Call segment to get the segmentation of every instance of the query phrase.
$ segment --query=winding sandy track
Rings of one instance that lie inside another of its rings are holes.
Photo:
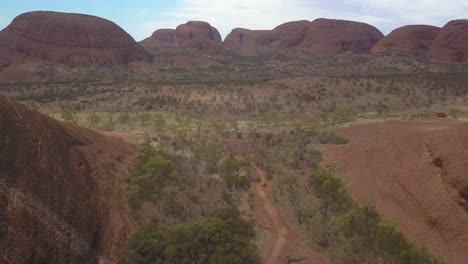
[[[273,234],[272,238],[268,241],[266,251],[264,255],[265,263],[270,264],[297,263],[305,264],[320,263],[328,263],[327,259],[315,249],[310,246],[297,232],[291,228],[283,211],[274,204],[268,193],[268,181],[264,172],[253,164],[250,164],[255,170],[259,177],[260,181],[255,184],[254,188],[257,201],[257,204],[261,206],[271,224],[271,228],[268,228]]]

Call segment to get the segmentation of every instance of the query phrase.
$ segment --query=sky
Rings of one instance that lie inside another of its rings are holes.
[[[190,20],[200,20],[209,22],[212,26],[216,27],[224,38],[233,28],[266,29],[271,29],[282,23],[297,20],[313,20],[320,17],[352,20],[369,23],[377,27],[385,34],[398,27],[410,24],[426,24],[438,26],[442,26],[447,22],[454,19],[468,18],[468,0],[172,0],[168,1],[158,0],[82,0],[78,1],[62,0],[0,0],[2,2],[0,12],[0,29],[6,27],[14,17],[24,12],[40,10],[81,13],[102,17],[113,21],[123,28],[138,41],[150,36],[155,29],[166,28],[173,28]]]

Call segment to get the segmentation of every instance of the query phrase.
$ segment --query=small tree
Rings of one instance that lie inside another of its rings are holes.
[[[94,128],[97,127],[97,126],[101,120],[100,116],[98,114],[94,113],[89,113],[87,117],[87,120],[90,125],[90,127]]]
[[[161,114],[155,114],[154,119],[153,125],[156,131],[160,131],[163,130],[166,124],[165,120],[162,116]]]
[[[125,124],[128,123],[129,119],[129,114],[124,112],[123,112],[119,114],[119,118],[118,119],[121,124]]]
[[[61,114],[61,118],[66,122],[72,123],[76,125],[78,123],[78,119],[73,111],[69,109],[64,109]]]

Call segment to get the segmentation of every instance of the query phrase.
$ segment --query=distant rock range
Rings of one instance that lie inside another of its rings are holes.
[[[223,41],[217,29],[208,23],[200,21],[190,21],[173,29],[158,29],[149,37],[138,43],[127,33],[113,22],[93,16],[78,14],[39,11],[22,14],[15,18],[9,26],[0,32],[0,69],[24,58],[68,64],[93,64],[126,65],[136,62],[152,63],[153,57],[174,49],[179,53],[214,56],[232,53],[241,56],[260,56],[264,54],[301,54],[314,58],[330,57],[342,54],[367,53],[389,53],[424,59],[437,63],[468,63],[468,20],[458,20],[450,22],[442,28],[424,25],[409,25],[394,30],[386,37],[374,26],[359,22],[321,18],[313,21],[302,20],[285,23],[271,30],[254,30],[239,28],[233,29]]]

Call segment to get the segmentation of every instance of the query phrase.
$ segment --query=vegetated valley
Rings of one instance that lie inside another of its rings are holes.
[[[2,263],[217,263],[305,263],[465,263],[468,258],[468,94],[468,69],[461,57],[448,56],[443,50],[444,32],[458,25],[451,22],[445,27],[437,30],[428,45],[407,44],[401,34],[409,34],[415,30],[433,34],[434,28],[397,29],[386,37],[373,27],[340,20],[299,21],[268,31],[234,30],[223,42],[214,27],[204,22],[189,22],[173,30],[158,30],[149,38],[139,43],[114,23],[97,17],[51,12],[32,12],[18,16],[0,35],[0,257]],[[87,34],[107,32],[105,42],[91,44],[80,38],[59,38],[71,24]],[[306,31],[313,35],[321,30],[328,32],[326,42],[352,44],[330,46],[299,33]],[[35,27],[52,34],[47,46]],[[361,35],[373,36],[364,41],[353,39]],[[462,46],[457,54],[468,53]],[[468,37],[466,30],[456,33]]]

